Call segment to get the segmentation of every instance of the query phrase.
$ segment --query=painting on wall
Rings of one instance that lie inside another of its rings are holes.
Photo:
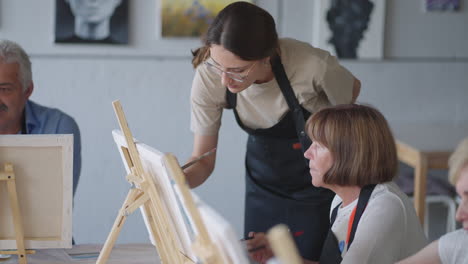
[[[359,1],[339,0],[316,0],[314,7],[313,45],[317,47],[328,51],[339,58],[346,59],[383,59],[384,26],[385,20],[385,0],[363,0]]]
[[[76,43],[99,44],[128,44],[128,0],[56,0],[55,33],[55,43]]]
[[[429,12],[438,11],[458,11],[460,8],[460,0],[424,0],[425,6],[425,10]]]
[[[229,4],[237,1],[235,0],[161,0],[161,27],[162,25],[161,33],[162,37],[200,37],[207,29],[219,11]],[[252,2],[251,0],[245,2]]]

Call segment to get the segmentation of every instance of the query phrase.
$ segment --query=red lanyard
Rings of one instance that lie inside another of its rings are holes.
[[[348,227],[346,241],[346,245],[348,245],[349,244],[349,240],[353,224],[354,220],[357,207],[358,206],[355,206],[350,216],[348,223]]]

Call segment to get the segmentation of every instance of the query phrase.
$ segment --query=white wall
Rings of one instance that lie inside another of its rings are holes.
[[[73,116],[80,126],[82,134],[83,164],[81,178],[75,199],[74,216],[74,232],[77,243],[100,243],[104,242],[129,187],[124,178],[124,168],[111,136],[111,130],[118,127],[111,104],[113,100],[120,99],[135,137],[161,151],[174,153],[182,163],[190,154],[192,146],[192,136],[189,130],[189,99],[191,80],[193,73],[190,63],[189,50],[199,45],[197,40],[161,40],[156,37],[156,14],[157,0],[135,0],[130,2],[130,45],[122,47],[63,45],[53,45],[53,33],[54,0],[0,0],[0,37],[18,41],[32,56],[35,89],[32,99],[43,104],[60,108]],[[363,85],[360,101],[369,102],[382,110],[389,120],[396,122],[419,122],[468,123],[468,62],[466,58],[455,59],[394,59],[382,61],[343,61],[362,81]],[[195,192],[220,212],[234,225],[240,236],[243,227],[244,157],[246,135],[236,125],[231,112],[226,112],[223,118],[216,168],[209,180]],[[269,10],[277,18],[280,34],[311,42],[313,3],[308,0],[290,0],[278,1],[264,0],[258,2]],[[410,21],[415,12],[422,12],[420,8],[411,12],[407,8],[415,6],[404,0],[388,0],[388,5],[386,42],[392,47],[385,47],[388,57],[407,57],[407,50],[419,50],[420,43],[404,42],[398,37],[414,37],[401,29],[401,21]],[[142,242],[149,241],[140,214],[129,216],[118,242]],[[427,31],[435,23],[451,27],[452,19],[436,20],[418,24],[419,31]],[[466,33],[454,39],[464,41],[468,39]],[[468,11],[464,10],[456,16],[468,17]],[[468,0],[464,0],[462,4],[466,8]],[[431,47],[431,43],[427,41],[426,46]]]

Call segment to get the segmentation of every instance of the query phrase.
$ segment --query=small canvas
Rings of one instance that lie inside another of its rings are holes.
[[[72,179],[73,157],[73,135],[1,135],[0,140],[0,164],[2,172],[5,163],[12,163],[15,177],[16,187],[23,225],[25,240],[25,247],[29,249],[58,248],[71,248],[72,244]],[[10,202],[5,181],[0,181],[0,249],[16,249],[16,244],[13,220],[11,210]]]
[[[184,254],[197,263],[197,258],[192,246],[198,233],[196,226],[190,214],[179,188],[176,184],[172,174],[177,172],[171,171],[164,163],[165,154],[136,140],[134,140],[145,171],[151,174],[157,187],[161,200],[164,201],[165,209],[169,214],[175,229],[178,236],[180,246]],[[191,196],[192,196],[199,211],[204,224],[208,230],[210,238],[218,248],[224,263],[229,264],[238,264],[249,263],[246,256],[245,250],[243,250],[239,240],[236,236],[233,228],[227,221],[214,210],[200,199],[196,194],[190,191]],[[113,136],[125,164],[125,156],[121,148],[126,146],[125,138],[119,130],[113,130]],[[151,234],[150,226],[147,218],[142,210],[143,215],[149,234]],[[152,243],[155,244],[155,239],[150,236]],[[128,166],[126,171],[129,172]]]

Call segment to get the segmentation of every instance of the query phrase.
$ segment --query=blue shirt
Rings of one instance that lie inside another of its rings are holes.
[[[28,99],[25,106],[25,118],[26,134],[73,134],[74,138],[73,155],[73,195],[75,192],[79,179],[81,167],[81,145],[80,132],[77,124],[72,117],[57,109],[42,106]]]

